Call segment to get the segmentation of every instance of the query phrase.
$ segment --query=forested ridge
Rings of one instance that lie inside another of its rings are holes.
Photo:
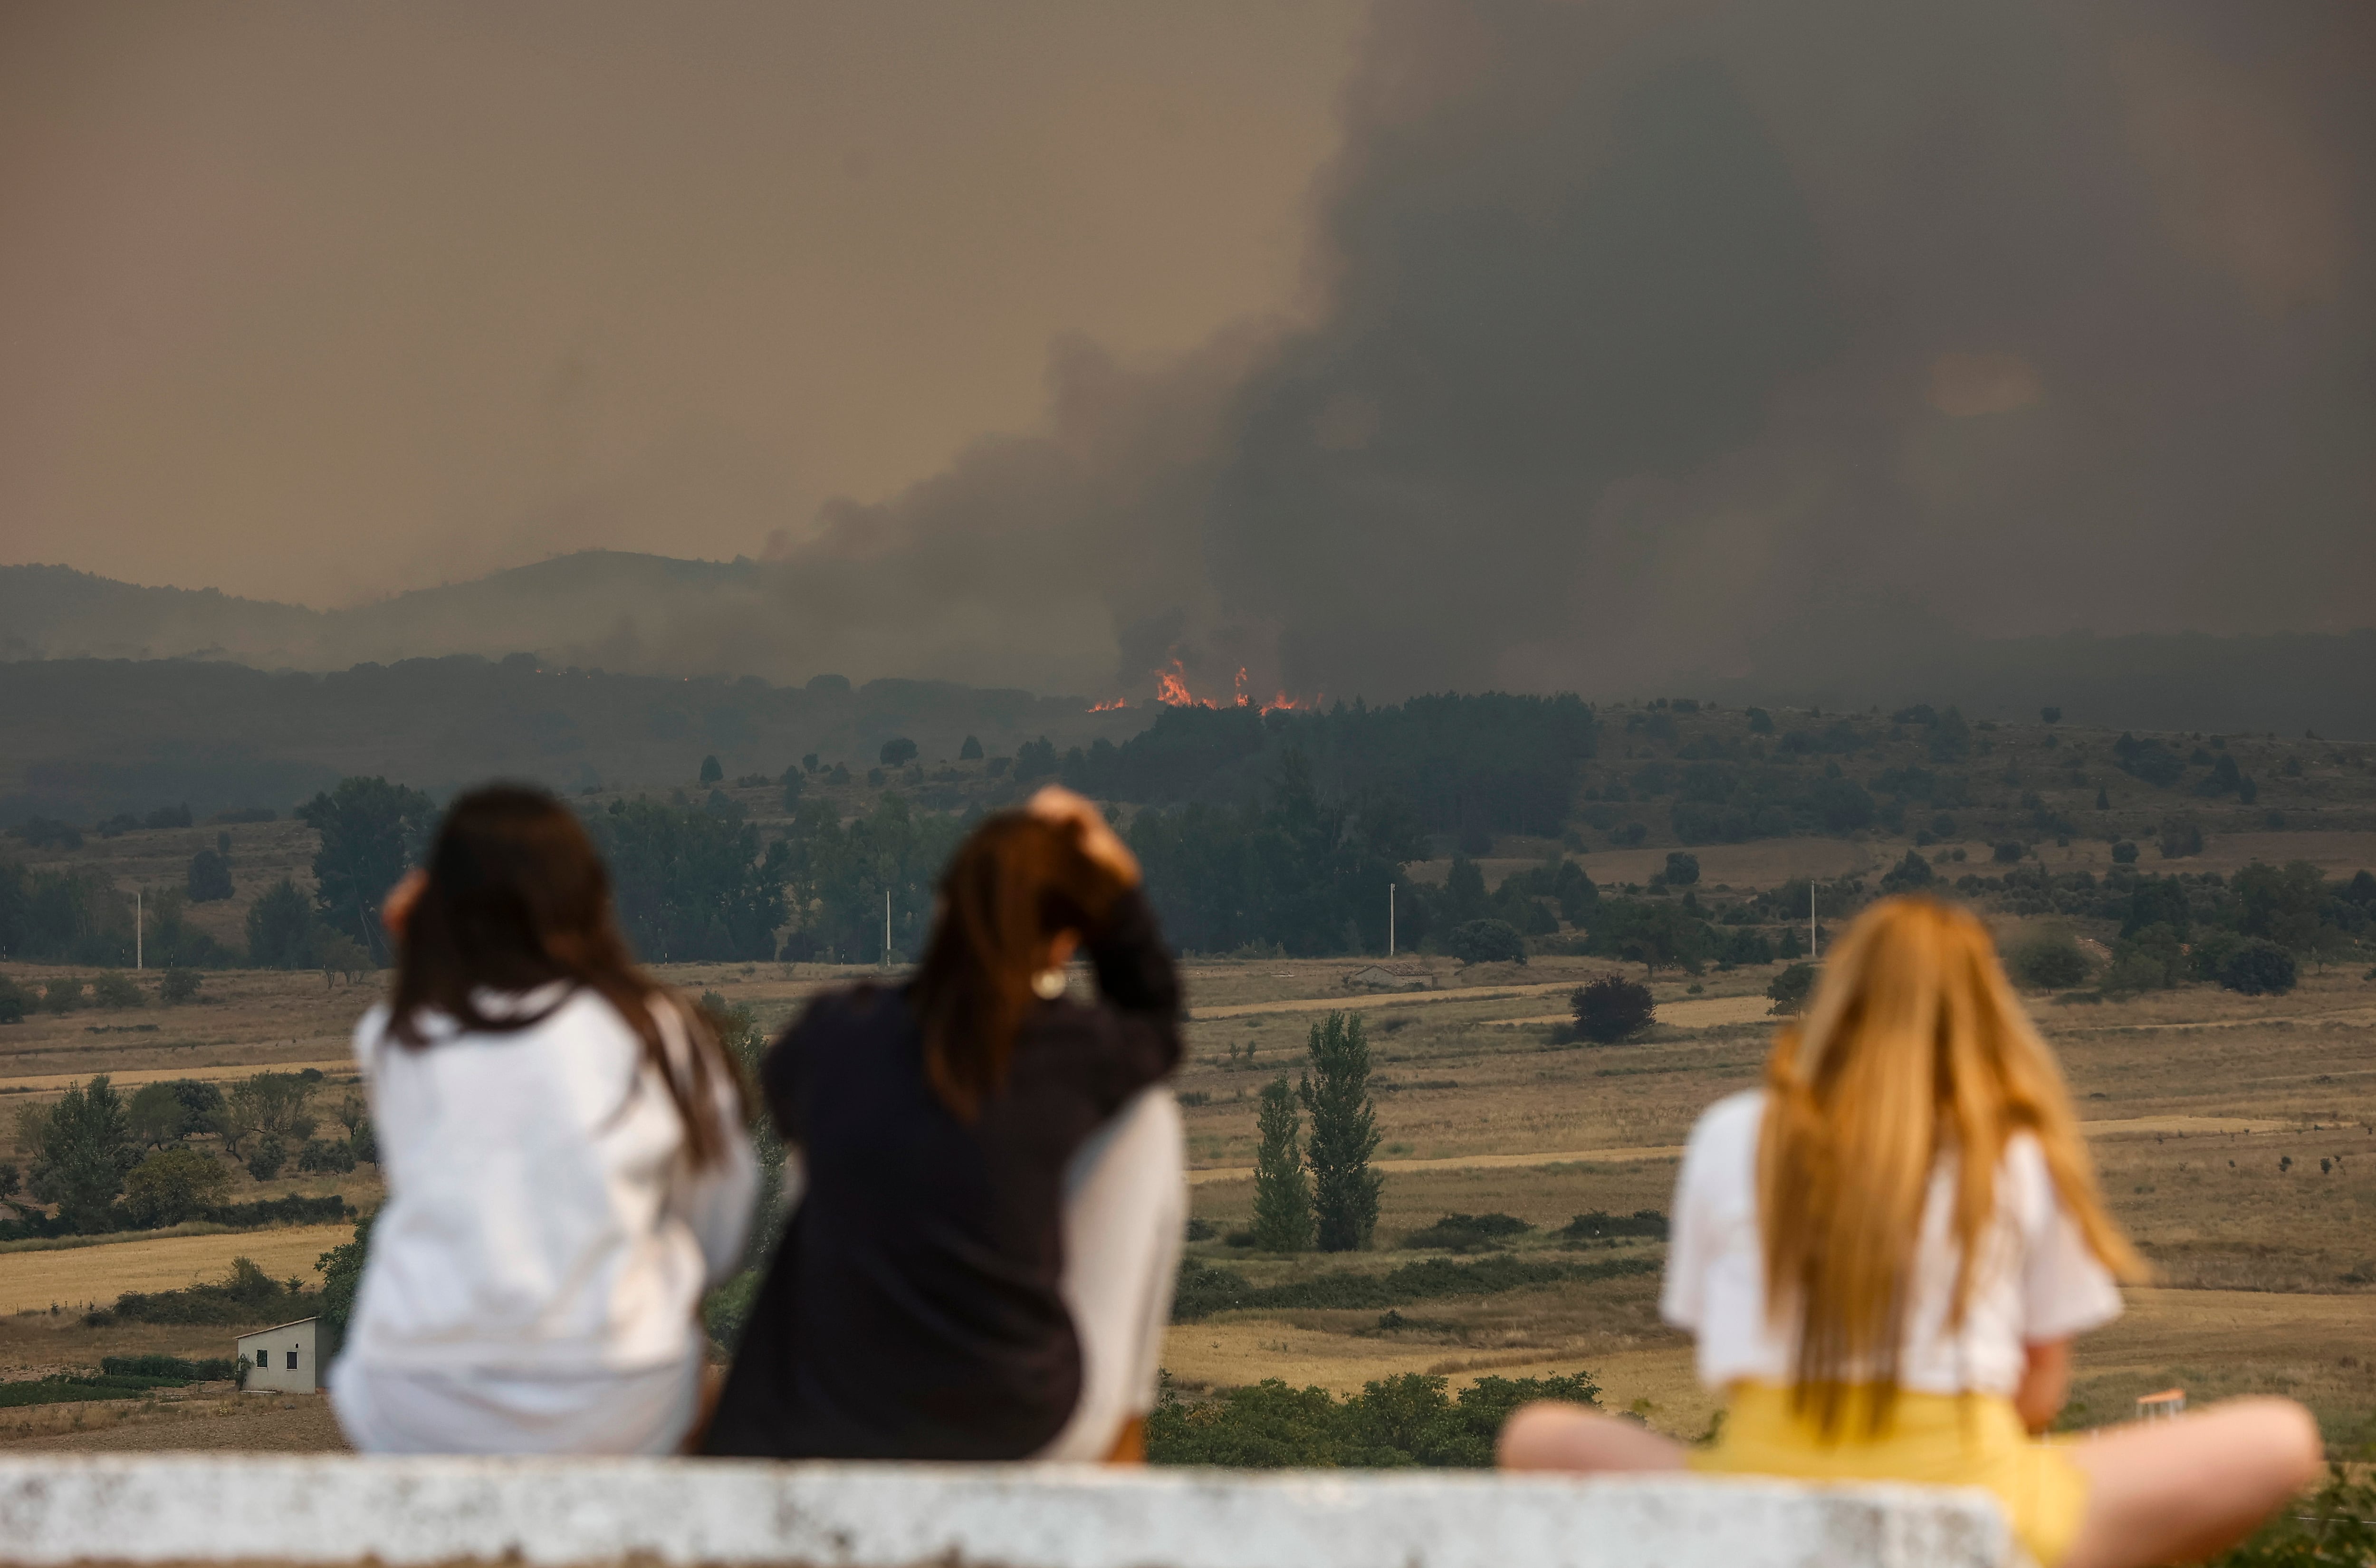
[[[2370,889],[2291,865],[2217,874],[2192,863],[2211,837],[2376,826],[2376,748],[2263,735],[2201,736],[2069,730],[2051,708],[2028,726],[1968,721],[1952,707],[1849,714],[1717,708],[1681,699],[1594,707],[1574,698],[1443,694],[1396,705],[1337,704],[1320,711],[1172,708],[1122,742],[1063,747],[1038,735],[1003,753],[969,733],[932,757],[909,735],[891,735],[856,766],[811,751],[777,770],[730,777],[719,756],[684,752],[689,788],[570,794],[615,873],[622,921],[647,958],[874,962],[907,958],[920,951],[939,866],[971,822],[1058,778],[1103,801],[1141,858],[1170,941],[1192,953],[1383,954],[1392,885],[1398,944],[1488,963],[1554,949],[1684,969],[1796,956],[1811,896],[1804,882],[1756,891],[1711,888],[1698,877],[1700,846],[1806,834],[1886,843],[1885,873],[1824,885],[1815,897],[1828,921],[1888,890],[1933,887],[2007,910],[2104,922],[2106,939],[2200,949],[2199,932],[2223,932],[2323,963],[2364,941]],[[311,833],[311,873],[258,885],[225,831],[189,858],[185,885],[151,890],[145,930],[152,968],[249,964],[352,973],[386,961],[373,912],[378,891],[421,853],[439,807],[430,791],[358,775],[316,792],[291,814]],[[195,840],[213,827],[172,802],[91,824],[32,817],[0,840],[0,956],[106,966],[130,959],[132,898],[108,870],[108,845],[164,834]],[[1594,873],[1606,849],[1673,846],[1657,875]],[[199,930],[193,909],[229,897],[244,911],[237,935]],[[2083,838],[2111,846],[2109,868],[2070,870],[2054,851]],[[2166,918],[2133,919],[2141,897]]]

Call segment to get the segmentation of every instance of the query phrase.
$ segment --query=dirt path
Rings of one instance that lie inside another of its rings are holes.
[[[1373,1169],[1387,1173],[1460,1170],[1524,1168],[1571,1163],[1622,1163],[1681,1158],[1682,1146],[1639,1146],[1575,1150],[1476,1154],[1426,1158],[1373,1160]],[[2287,1130],[2293,1123],[2273,1120],[2179,1115],[2165,1115],[2085,1122],[2082,1129],[2091,1137],[2163,1134],[2195,1135],[2266,1133]],[[1191,1186],[1252,1180],[1253,1167],[1210,1167],[1188,1172]]]
[[[1741,1023],[1763,1022],[1771,1018],[1771,1001],[1761,995],[1697,999],[1657,1004],[1654,1022],[1681,1028],[1701,1028]],[[1490,1021],[1492,1027],[1503,1028],[1572,1022],[1572,1013],[1562,1013]]]
[[[331,1061],[222,1064],[172,1068],[149,1068],[115,1071],[104,1070],[0,1078],[0,1092],[35,1092],[62,1089],[103,1074],[118,1087],[159,1081],[221,1081],[245,1078],[261,1072],[300,1073],[311,1067],[328,1076],[355,1077],[357,1069],[352,1056]]]
[[[1506,1000],[1574,990],[1583,980],[1571,979],[1559,981],[1528,985],[1377,993],[1337,997],[1296,999],[1194,1009],[1187,1017],[1194,1022],[1269,1014],[1360,1010],[1417,1004]]]

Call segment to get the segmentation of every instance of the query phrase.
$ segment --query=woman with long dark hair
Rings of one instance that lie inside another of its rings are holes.
[[[607,873],[577,818],[548,793],[502,785],[464,795],[446,813],[429,861],[391,892],[382,916],[399,950],[393,998],[362,1019],[355,1038],[387,1183],[343,1351],[329,1373],[336,1414],[358,1450],[394,1453],[666,1453],[677,1449],[697,1414],[707,1347],[695,1313],[703,1290],[738,1262],[756,1181],[733,1067],[697,1013],[636,967],[615,923]]]
[[[821,995],[764,1060],[761,1087],[805,1185],[756,1301],[707,1439],[709,1453],[795,1457],[982,1459],[1126,1457],[1149,1400],[1183,1211],[1177,1114],[1158,1087],[1179,1060],[1179,989],[1129,850],[1084,799],[1047,789],[1022,810],[988,818],[956,852],[944,875],[936,923],[917,976],[904,987],[861,986]],[[1076,948],[1087,950],[1099,996],[1069,998],[1064,971]]]

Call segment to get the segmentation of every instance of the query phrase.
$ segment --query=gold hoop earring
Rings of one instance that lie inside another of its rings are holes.
[[[1063,994],[1067,987],[1067,978],[1063,970],[1052,968],[1037,971],[1031,979],[1031,988],[1035,995],[1044,1001],[1053,1001]]]

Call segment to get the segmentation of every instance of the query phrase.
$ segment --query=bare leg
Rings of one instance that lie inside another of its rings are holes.
[[[1580,1406],[1560,1401],[1538,1401],[1520,1408],[1507,1420],[1497,1441],[1497,1463],[1502,1469],[1593,1472],[1672,1470],[1683,1467],[1684,1445],[1631,1422]]]
[[[2174,1420],[2129,1425],[2064,1450],[2091,1479],[2091,1492],[2082,1525],[2061,1568],[2147,1568],[2204,1559],[2245,1538],[2280,1504],[2317,1479],[2323,1451],[2314,1420],[2301,1406],[2281,1398],[2237,1399]]]

